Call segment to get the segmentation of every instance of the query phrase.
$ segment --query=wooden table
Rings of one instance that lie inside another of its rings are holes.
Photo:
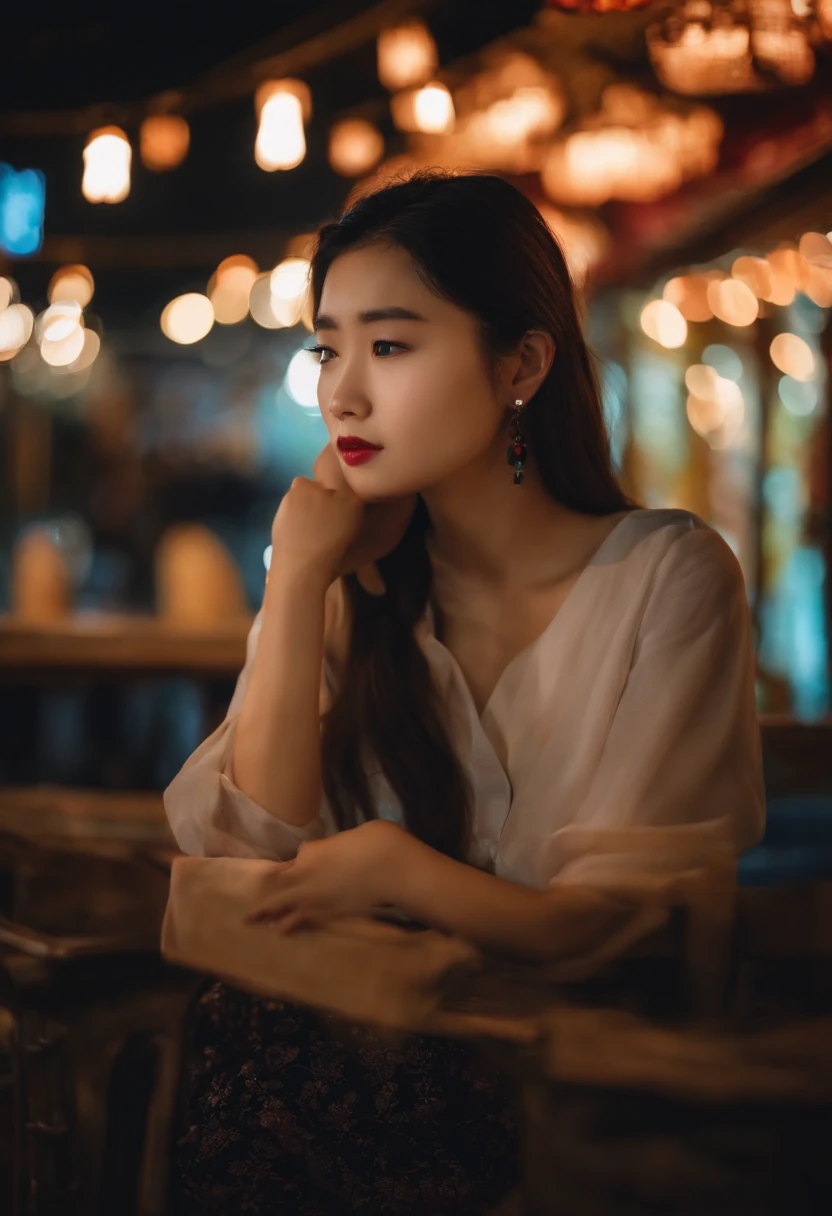
[[[236,622],[203,630],[184,627],[152,615],[104,614],[91,612],[77,614],[55,625],[38,625],[22,622],[9,615],[0,616],[0,679],[13,682],[56,680],[77,676],[113,679],[134,675],[236,676],[244,665],[247,634],[253,618],[247,616]]]

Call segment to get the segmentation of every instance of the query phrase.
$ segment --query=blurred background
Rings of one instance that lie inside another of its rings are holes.
[[[326,437],[317,406],[306,291],[310,234],[355,195],[417,165],[486,170],[506,176],[533,200],[565,247],[598,360],[615,460],[626,488],[647,506],[690,508],[721,532],[742,563],[756,632],[759,711],[801,723],[830,716],[830,379],[832,296],[832,0],[701,0],[649,6],[624,0],[385,1],[221,6],[146,3],[138,10],[88,0],[76,9],[11,4],[4,10],[0,127],[0,770],[7,824],[37,808],[48,817],[129,816],[157,831],[160,791],[225,711],[263,588],[271,519],[292,477],[308,473]]]

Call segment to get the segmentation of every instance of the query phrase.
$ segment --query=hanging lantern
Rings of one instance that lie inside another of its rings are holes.
[[[140,128],[140,153],[143,164],[151,171],[160,172],[172,169],[181,164],[188,152],[190,139],[190,129],[185,119],[179,115],[151,115],[143,121]]]
[[[552,145],[541,167],[541,183],[547,195],[557,203],[596,207],[613,198],[634,201],[653,201],[674,191],[687,179],[711,173],[716,166],[723,128],[720,117],[706,107],[669,106],[655,96],[630,85],[622,84],[608,87],[603,94],[601,110],[565,139]]]
[[[287,170],[300,165],[307,151],[303,124],[310,119],[312,110],[310,89],[302,81],[289,78],[283,80],[266,82],[258,88],[255,98],[255,108],[260,120],[255,145],[255,160],[262,169],[270,172],[279,169]]]
[[[329,162],[334,171],[345,177],[358,177],[368,172],[378,164],[384,153],[384,139],[376,126],[362,119],[349,119],[335,124],[331,129],[329,141]]]
[[[419,89],[408,89],[396,94],[391,100],[391,109],[394,122],[397,128],[402,131],[440,134],[451,130],[454,126],[455,114],[453,99],[448,89],[441,83],[433,82]]]
[[[107,126],[94,131],[89,135],[83,155],[84,169],[82,188],[83,195],[91,202],[118,203],[128,196],[130,188],[131,147],[125,132],[116,126]]]
[[[774,87],[803,85],[813,77],[815,66],[808,21],[796,15],[789,0],[688,0],[664,19],[647,27],[646,34],[648,52],[656,74],[666,87],[678,93],[690,95],[713,95],[763,91]]]
[[[424,84],[432,77],[438,67],[438,59],[436,45],[426,26],[420,22],[412,22],[405,25],[383,31],[378,36],[377,47],[378,75],[382,84],[391,91]]]

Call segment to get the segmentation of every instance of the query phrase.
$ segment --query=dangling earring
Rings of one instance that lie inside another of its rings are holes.
[[[527,457],[527,448],[520,429],[520,415],[523,403],[521,399],[516,399],[514,405],[515,412],[510,424],[511,443],[507,450],[507,463],[515,469],[514,484],[519,485],[523,483],[523,467]]]

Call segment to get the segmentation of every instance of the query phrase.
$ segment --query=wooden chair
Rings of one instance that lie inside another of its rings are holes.
[[[167,1209],[169,1153],[180,1072],[181,1044],[188,1008],[198,982],[193,974],[163,963],[158,954],[159,931],[167,894],[167,875],[147,862],[118,860],[52,850],[5,834],[0,837],[0,872],[4,915],[0,916],[0,1006],[7,1011],[3,1044],[7,1066],[6,1110],[13,1113],[14,1140],[10,1163],[10,1209],[13,1216],[83,1216],[116,1212],[130,1216],[163,1216]]]

